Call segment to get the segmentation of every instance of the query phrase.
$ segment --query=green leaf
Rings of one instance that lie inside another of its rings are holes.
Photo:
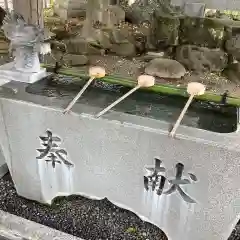
[[[133,227],[129,227],[126,231],[128,233],[136,233],[137,231],[137,229]]]

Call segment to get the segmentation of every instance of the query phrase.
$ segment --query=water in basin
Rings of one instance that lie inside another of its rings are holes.
[[[174,123],[179,115],[187,100],[186,98],[155,93],[145,90],[141,90],[136,92],[119,104],[113,108],[114,111],[126,113],[169,122],[170,125]],[[227,133],[236,131],[238,118],[237,115],[237,108],[233,106],[221,106],[202,101],[194,100],[186,114],[181,124],[184,125],[221,133]],[[54,78],[50,77],[30,85],[25,89],[28,93],[50,97],[65,99],[67,104],[74,97],[84,84],[85,80],[79,81],[81,79],[68,76],[59,75],[55,75]],[[106,107],[129,90],[130,88],[119,85],[111,84],[98,80],[92,84],[78,101],[87,105],[98,107],[102,109]]]

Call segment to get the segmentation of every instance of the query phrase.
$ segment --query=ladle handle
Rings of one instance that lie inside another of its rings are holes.
[[[170,136],[173,137],[182,120],[186,112],[192,101],[194,97],[194,95],[190,95],[190,96],[182,111],[177,120],[173,128],[170,133]]]
[[[124,95],[118,99],[106,108],[104,109],[95,116],[98,118],[107,112],[112,108],[123,100],[137,90],[142,86],[137,85],[137,86],[132,89]]]
[[[74,105],[77,101],[82,95],[91,83],[95,78],[96,77],[91,77],[88,81],[83,87],[81,90],[69,104],[65,110],[64,109],[64,113],[67,113]]]

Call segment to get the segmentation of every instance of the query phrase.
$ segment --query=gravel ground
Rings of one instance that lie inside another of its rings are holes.
[[[73,196],[66,198],[57,198],[51,207],[19,197],[16,192],[13,183],[9,174],[8,174],[0,180],[0,209],[10,213],[47,226],[87,240],[167,240],[166,235],[157,227],[143,221],[131,212],[117,207],[106,199],[99,201],[92,200],[78,196]]]
[[[129,211],[117,207],[106,199],[99,201],[92,200],[78,196],[73,196],[66,198],[63,197],[56,199],[52,206],[43,205],[33,201],[28,200],[18,196],[9,173],[0,180],[0,209],[2,210],[30,220],[76,236],[88,240],[167,240],[166,236],[160,229],[153,225],[142,221],[136,215]],[[233,231],[232,234],[228,240],[240,240],[240,222]]]
[[[240,240],[240,220],[237,225],[233,231],[231,235],[228,240]]]

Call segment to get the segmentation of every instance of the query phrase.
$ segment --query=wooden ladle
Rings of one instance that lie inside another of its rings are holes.
[[[63,112],[64,114],[70,111],[71,109],[77,101],[82,95],[88,87],[92,82],[94,79],[99,78],[103,78],[106,74],[105,69],[101,67],[91,67],[89,70],[89,74],[90,78],[86,84],[83,87],[80,91],[75,97],[64,110]]]
[[[155,78],[149,75],[142,75],[138,77],[138,82],[137,86],[136,86],[124,95],[118,99],[110,105],[97,114],[96,117],[98,118],[107,112],[130,95],[140,88],[145,88],[153,86],[155,83]]]
[[[196,82],[190,82],[187,87],[187,91],[190,95],[188,100],[183,109],[176,122],[169,135],[172,137],[174,137],[175,133],[181,122],[186,112],[192,101],[194,97],[194,96],[199,95],[203,95],[205,92],[205,86],[203,84]]]

